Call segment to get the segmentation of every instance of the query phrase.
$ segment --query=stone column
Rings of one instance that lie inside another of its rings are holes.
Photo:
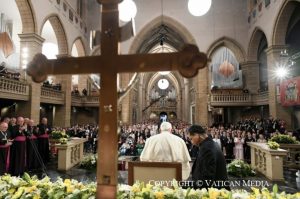
[[[145,92],[143,81],[142,83],[143,78],[139,78],[141,79],[136,83],[140,84],[138,86],[138,103],[137,108],[138,106],[137,117],[137,122],[139,123],[143,121],[143,110],[145,106],[144,103],[143,97],[144,95],[143,96],[144,90]]]
[[[87,89],[87,84],[89,76],[90,75],[84,74],[83,75],[79,75],[78,80],[78,89],[80,92],[81,94],[82,92],[82,91],[84,88]]]
[[[180,108],[180,112],[182,113],[181,116],[182,117],[178,116],[179,119],[180,117],[183,121],[190,121],[190,111],[191,113],[190,108],[190,91],[189,84],[188,80],[184,79],[184,89],[182,89],[182,108]]]
[[[259,62],[253,61],[247,61],[249,62],[245,62],[241,63],[241,67],[243,75],[243,76],[245,79],[245,89],[248,89],[250,93],[257,93],[260,86],[259,83],[260,83],[259,76]]]
[[[131,123],[132,111],[132,105],[130,101],[131,97],[131,91],[129,91],[129,93],[123,98],[121,102],[122,106],[121,113],[121,120],[123,124],[129,124]],[[129,82],[132,75],[128,73],[122,73],[124,74],[120,75],[120,85],[122,89],[125,89],[127,86]]]
[[[40,117],[40,106],[41,88],[41,84],[39,83],[34,83],[30,77],[26,75],[25,70],[23,70],[21,75],[25,78],[30,85],[29,97],[30,95],[29,101],[23,102],[18,103],[18,106],[16,111],[19,116],[20,116],[28,117],[32,119],[37,123],[35,124],[39,123]],[[25,33],[23,34],[19,34],[21,51],[20,50],[21,57],[20,62],[21,68],[24,60],[25,61],[30,62],[34,56],[35,54],[43,52],[42,51],[42,45],[44,41],[44,39],[38,35],[34,33]]]
[[[196,119],[196,123],[200,123],[199,124],[204,126],[208,125],[208,101],[207,97],[208,93],[208,67],[206,67],[204,68],[199,70],[199,72],[196,78],[196,92],[195,97],[196,111],[195,115]]]
[[[286,46],[271,46],[266,50],[267,54],[268,74],[268,81],[269,101],[269,114],[274,118],[284,119],[286,121],[287,127],[287,128],[291,128],[292,116],[290,108],[283,107],[280,103],[277,98],[277,95],[279,95],[276,90],[276,86],[279,86],[280,82],[279,81],[275,76],[273,71],[280,65],[284,58],[280,57],[280,54],[282,50],[286,49]]]
[[[64,127],[68,127],[70,126],[71,116],[71,99],[72,101],[71,95],[72,79],[72,75],[56,75],[56,83],[60,83],[62,87],[62,91],[64,94],[64,105],[57,105],[55,109],[55,114],[53,122],[54,127],[55,126]],[[59,55],[57,57],[66,57],[69,55]]]

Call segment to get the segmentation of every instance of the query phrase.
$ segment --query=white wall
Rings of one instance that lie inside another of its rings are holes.
[[[84,45],[85,45],[85,49],[88,49],[88,40],[89,34],[86,34],[80,30],[79,23],[75,26],[73,22],[72,24],[69,19],[68,11],[64,12],[61,2],[61,6],[57,6],[56,1],[51,1],[53,2],[47,1],[35,0],[31,0],[33,5],[33,9],[35,12],[36,19],[38,28],[38,33],[40,34],[43,27],[43,24],[48,17],[53,14],[57,14],[62,23],[66,33],[67,37],[68,46],[69,52],[70,54],[72,47],[73,43],[77,37],[82,36]]]
[[[247,44],[250,40],[251,39],[252,33],[256,27],[260,28],[265,34],[268,42],[269,47],[270,46],[272,39],[272,37],[276,20],[280,10],[285,1],[286,0],[271,0],[271,3],[266,9],[263,2],[263,4],[261,13],[257,14],[257,16],[255,20],[252,20],[250,24],[249,25],[249,31]]]
[[[77,10],[77,0],[67,0],[67,2],[76,12]]]

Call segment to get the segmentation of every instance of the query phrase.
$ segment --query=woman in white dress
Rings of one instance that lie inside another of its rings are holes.
[[[239,130],[237,133],[237,137],[234,138],[235,148],[235,159],[243,160],[244,158],[244,147],[243,149],[244,142],[244,138],[242,138],[241,133]]]
[[[217,132],[214,136],[213,141],[217,143],[221,150],[221,141],[219,137],[219,135]]]

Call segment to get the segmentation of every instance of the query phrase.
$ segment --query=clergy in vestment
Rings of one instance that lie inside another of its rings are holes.
[[[22,117],[18,117],[17,120],[17,125],[13,126],[12,131],[12,135],[13,143],[11,147],[10,154],[10,166],[9,173],[13,175],[18,176],[23,174],[25,170],[26,160],[26,136],[27,127],[24,123],[24,118]]]
[[[194,188],[208,188],[210,187],[231,189],[229,187],[225,186],[228,179],[227,175],[226,164],[225,158],[221,149],[213,140],[212,138],[208,136],[206,132],[201,126],[197,125],[192,125],[189,129],[190,138],[193,145],[199,146],[199,149],[197,157],[192,167],[192,173],[191,171],[193,183]]]
[[[8,161],[10,146],[11,145],[9,141],[10,137],[10,133],[11,132],[7,131],[8,127],[8,124],[5,122],[1,122],[0,125],[0,175],[2,175],[8,171]]]
[[[145,146],[141,154],[140,159],[141,161],[158,162],[182,162],[182,177],[184,181],[189,177],[190,171],[190,165],[189,163],[191,160],[188,150],[185,143],[183,139],[171,133],[172,129],[171,123],[167,122],[162,122],[160,126],[160,134],[155,135],[151,137],[146,140]]]
[[[26,155],[27,155],[26,161],[27,169],[30,170],[38,169],[41,165],[39,163],[39,159],[38,142],[37,137],[38,131],[36,126],[34,126],[34,121],[29,119],[27,127],[27,132],[26,136],[27,136],[26,142],[27,146],[27,151]]]
[[[50,158],[49,141],[49,135],[51,132],[51,128],[49,124],[48,126],[48,122],[47,118],[42,118],[41,122],[38,126],[38,133],[39,131],[38,140],[38,148],[43,161],[45,164],[49,162]]]

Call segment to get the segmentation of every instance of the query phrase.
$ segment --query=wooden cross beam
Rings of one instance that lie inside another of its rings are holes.
[[[192,77],[196,75],[199,69],[205,67],[207,63],[207,58],[204,53],[200,53],[197,47],[193,45],[186,45],[181,51],[172,53],[145,54],[127,55],[119,55],[118,45],[120,36],[118,4],[121,0],[97,0],[102,6],[101,55],[97,56],[70,58],[59,58],[55,60],[48,60],[43,54],[37,54],[28,65],[27,70],[28,75],[32,76],[32,79],[37,82],[45,81],[48,75],[75,74],[80,74],[101,73],[101,88],[99,104],[99,113],[100,117],[99,126],[98,153],[97,176],[97,198],[116,198],[118,179],[117,165],[118,161],[118,155],[117,150],[118,144],[118,138],[117,133],[118,129],[117,114],[117,73],[128,72],[172,71],[178,71],[185,77]]]

